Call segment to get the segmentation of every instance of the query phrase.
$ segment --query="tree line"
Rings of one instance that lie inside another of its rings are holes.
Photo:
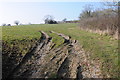
[[[64,23],[68,20],[65,18],[61,21],[57,21],[53,19],[55,18],[51,15],[47,15],[45,16],[44,17],[44,23],[47,24],[53,24]],[[13,24],[18,25],[23,25],[19,23],[21,22],[17,20],[13,22],[15,23]],[[6,23],[2,24],[2,26],[11,26],[11,24],[4,24]],[[31,24],[30,22],[29,25]]]
[[[19,25],[20,22],[17,20],[13,22],[15,23],[13,24]],[[6,23],[2,24],[2,26],[11,26],[11,24],[4,24]]]

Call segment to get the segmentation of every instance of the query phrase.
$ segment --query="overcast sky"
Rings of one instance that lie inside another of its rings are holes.
[[[86,4],[90,4],[93,5],[94,9],[100,8],[103,7],[103,4],[99,2],[66,2],[68,1],[64,2],[29,2],[31,1],[27,2],[20,2],[14,1],[10,2],[5,0],[6,1],[0,2],[0,25],[4,23],[9,24],[14,24],[15,19],[16,20],[20,21],[20,23],[25,24],[29,23],[29,22],[33,24],[39,24],[44,22],[43,19],[45,15],[51,15],[55,17],[55,20],[60,21],[64,19],[65,18],[67,18],[67,20],[78,20],[79,15],[84,8],[83,8]]]

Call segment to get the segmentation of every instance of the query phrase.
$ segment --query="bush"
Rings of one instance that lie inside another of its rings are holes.
[[[116,34],[119,34],[117,33],[118,31],[118,15],[115,13],[111,11],[113,10],[107,9],[99,11],[97,11],[93,12],[92,15],[93,13],[92,17],[86,18],[82,18],[80,21],[80,28],[83,29],[98,33],[102,34],[106,34],[114,36],[115,34],[116,36],[114,37],[118,38]]]

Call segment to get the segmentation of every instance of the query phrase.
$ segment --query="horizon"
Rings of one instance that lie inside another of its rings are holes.
[[[103,4],[100,2],[3,2],[1,3],[0,4],[1,6],[0,7],[2,11],[1,10],[2,14],[1,16],[0,14],[0,25],[5,24],[9,24],[14,25],[14,21],[18,20],[20,23],[21,24],[30,24],[28,23],[35,24],[39,24],[44,23],[44,16],[48,15],[52,15],[56,21],[62,21],[65,17],[68,21],[71,20],[79,20],[79,18],[78,18],[80,14],[84,8],[85,5],[89,4],[93,5],[93,8],[96,9],[100,8],[102,7],[103,9]]]

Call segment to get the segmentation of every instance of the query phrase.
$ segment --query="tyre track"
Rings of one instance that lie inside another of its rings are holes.
[[[67,36],[63,34],[52,31],[49,32],[54,33],[56,34],[64,39],[64,43],[62,44],[63,46],[58,48],[54,48],[54,44],[52,41],[52,37],[48,36],[45,32],[41,31],[40,30],[41,36],[41,37],[39,41],[31,49],[24,57],[17,67],[16,67],[8,77],[9,78],[28,78],[26,79],[33,78],[76,78],[79,80],[79,79],[88,78],[99,78],[103,77],[101,75],[100,67],[99,66],[95,64],[95,62],[89,59],[89,56],[80,45],[78,41],[76,40],[72,40],[70,36]],[[88,65],[85,65],[86,64]]]

